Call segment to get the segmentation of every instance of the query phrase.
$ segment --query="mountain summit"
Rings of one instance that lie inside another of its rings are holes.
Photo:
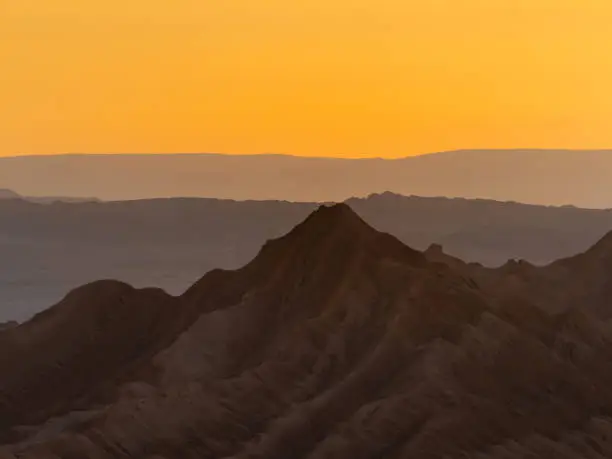
[[[366,252],[370,255],[379,258],[398,258],[415,263],[423,263],[426,259],[421,253],[408,247],[389,234],[378,232],[370,226],[345,203],[329,205],[322,205],[311,214],[284,237],[268,242],[262,250],[262,257],[268,252],[284,250],[295,252],[299,251],[303,255],[320,261],[327,259],[328,261],[337,260],[343,256],[356,257]]]
[[[441,458],[608,457],[612,452],[612,369],[606,364],[612,357],[612,334],[595,313],[572,308],[556,313],[547,312],[528,297],[504,302],[488,280],[509,275],[502,270],[481,271],[454,258],[449,264],[440,250],[429,250],[435,260],[368,226],[345,204],[320,207],[285,236],[269,241],[251,263],[236,271],[212,270],[180,297],[171,297],[156,289],[137,290],[115,281],[103,281],[77,289],[55,306],[26,323],[0,330],[0,440],[4,445],[0,458],[193,458]]]

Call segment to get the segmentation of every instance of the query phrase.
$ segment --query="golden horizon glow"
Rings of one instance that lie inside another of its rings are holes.
[[[612,147],[612,88],[611,30],[612,4],[609,0],[312,0],[306,3],[283,0],[113,0],[84,2],[80,0],[0,0],[0,157],[22,154],[210,152],[243,154],[282,153],[298,155],[354,157],[368,156],[395,157],[439,151],[476,148],[537,148],[598,149]]]

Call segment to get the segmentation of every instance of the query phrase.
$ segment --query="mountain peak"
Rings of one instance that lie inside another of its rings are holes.
[[[380,232],[369,225],[348,205],[344,203],[328,205],[322,205],[310,214],[305,220],[284,236],[267,242],[254,262],[259,266],[260,263],[271,263],[290,258],[297,260],[311,259],[318,262],[323,262],[330,259],[337,263],[340,259],[353,258],[358,254],[366,254],[377,259],[385,258],[400,259],[411,264],[424,264],[426,260],[422,253],[407,246],[393,236]]]
[[[324,241],[328,242],[332,239],[343,244],[349,243],[355,246],[370,242],[384,235],[367,223],[346,203],[339,203],[335,204],[322,204],[303,221],[281,239],[296,245],[304,245],[319,244]],[[404,245],[400,241],[396,240],[397,244]],[[394,238],[384,233],[385,237]]]
[[[338,226],[348,230],[350,228],[356,229],[359,228],[374,231],[347,203],[335,203],[333,204],[324,204],[320,206],[306,218],[302,225],[308,225],[309,230],[311,226],[320,225],[329,229]]]

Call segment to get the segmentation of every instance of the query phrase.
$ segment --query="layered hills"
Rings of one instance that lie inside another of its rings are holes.
[[[99,202],[98,198],[89,198],[54,196],[39,196],[33,197],[27,196],[23,196],[12,190],[8,189],[0,189],[0,200],[21,200],[35,203],[44,204],[60,203],[61,202],[66,203],[75,202],[73,203],[82,202]]]
[[[0,321],[24,320],[61,298],[65,293],[79,285],[106,278],[121,279],[137,287],[156,286],[179,295],[203,273],[215,268],[236,269],[254,257],[264,242],[287,232],[317,208],[318,204],[277,201],[241,201],[180,198],[116,202],[61,202],[45,205],[14,199],[0,200],[0,259],[11,261],[0,265]],[[612,212],[607,210],[591,210],[568,207],[548,207],[482,200],[413,197],[385,193],[372,195],[364,199],[354,198],[346,201],[356,212],[376,229],[392,234],[406,244],[422,251],[432,244],[440,244],[449,255],[488,266],[501,266],[509,259],[523,259],[533,264],[541,265],[585,251],[612,228]]]
[[[96,196],[104,200],[116,200],[190,196],[242,200],[250,199],[265,200],[286,199],[292,201],[339,202],[356,196],[363,197],[372,193],[388,191],[406,195],[482,198],[545,205],[572,205],[589,208],[612,208],[612,192],[608,189],[612,180],[612,150],[524,150],[461,150],[395,159],[368,158],[354,159],[276,155],[173,154],[163,155],[67,155],[0,158],[0,183],[7,187],[35,196],[50,194],[79,197]]]
[[[286,235],[266,242],[251,262],[237,270],[212,270],[177,298],[155,289],[137,290],[123,283],[103,281],[81,287],[28,322],[0,331],[0,434],[3,458],[310,458],[596,458],[612,456],[612,333],[607,319],[610,315],[608,281],[612,256],[608,235],[584,254],[540,268],[523,263],[510,263],[496,270],[466,263],[435,246],[423,252],[405,246],[399,239],[371,228],[346,204],[320,207]],[[559,303],[561,287],[573,300]]]

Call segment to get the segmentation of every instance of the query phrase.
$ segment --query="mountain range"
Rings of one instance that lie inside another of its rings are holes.
[[[201,197],[243,200],[281,200],[315,202],[343,201],[351,197],[364,197],[370,194],[388,191],[406,195],[482,198],[546,205],[572,205],[589,208],[612,208],[612,150],[571,151],[567,150],[463,150],[395,159],[352,159],[297,157],[284,155],[252,155],[188,154],[156,155],[81,155],[29,156],[0,158],[0,184],[33,196],[49,195],[83,197],[95,196],[103,200],[143,199],[161,197]]]
[[[0,259],[5,260],[0,266],[0,321],[22,320],[58,301],[69,289],[99,279],[121,279],[139,287],[158,286],[173,294],[180,294],[203,273],[215,268],[236,269],[254,257],[262,244],[288,231],[318,207],[317,203],[295,203],[279,201],[243,201],[179,198],[116,202],[60,202],[44,205],[16,199],[0,200]],[[432,244],[440,244],[448,255],[488,266],[500,266],[510,259],[525,260],[533,264],[542,265],[585,251],[612,228],[612,211],[582,209],[570,207],[548,207],[480,200],[410,197],[385,193],[347,200],[348,204],[374,228],[394,235],[404,243],[419,250],[425,250]]]
[[[98,198],[88,198],[53,196],[39,196],[33,197],[27,196],[23,196],[10,189],[0,189],[0,200],[23,200],[36,203],[43,204],[50,204],[58,202],[99,202]]]
[[[609,273],[612,266],[612,232],[583,253],[540,268],[525,262],[510,262],[496,269],[466,263],[435,246],[421,252],[368,225],[346,204],[318,207],[287,234],[266,242],[251,262],[236,270],[213,269],[178,297],[153,288],[137,289],[118,281],[98,281],[73,290],[62,301],[22,324],[0,330],[0,439],[2,459],[113,458],[310,458],[441,458],[603,458],[612,455],[612,340]]]

